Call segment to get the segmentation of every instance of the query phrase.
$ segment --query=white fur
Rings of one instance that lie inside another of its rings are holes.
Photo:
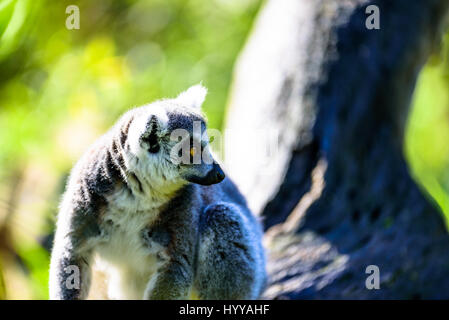
[[[104,234],[94,247],[94,251],[96,254],[95,265],[108,276],[108,298],[113,299],[142,299],[148,282],[160,266],[157,258],[158,254],[166,255],[163,248],[159,244],[148,239],[142,240],[142,231],[156,219],[160,210],[150,201],[137,200],[122,189],[108,197],[109,207],[103,218],[103,226]]]

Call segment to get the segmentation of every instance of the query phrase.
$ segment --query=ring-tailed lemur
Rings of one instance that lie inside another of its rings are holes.
[[[93,261],[107,273],[107,298],[116,299],[186,299],[193,291],[200,299],[254,299],[259,297],[265,282],[265,259],[261,241],[262,232],[259,224],[246,205],[246,201],[213,158],[209,149],[205,120],[200,111],[207,90],[197,84],[173,99],[162,100],[129,111],[103,136],[94,144],[73,168],[60,206],[50,268],[50,299],[85,299],[89,293]],[[187,163],[173,161],[173,155],[185,156],[185,140],[188,144]],[[172,139],[176,131],[188,132],[188,138]],[[73,276],[79,276],[72,270],[78,270],[80,279],[77,286]],[[198,154],[201,149],[201,161],[190,161]],[[200,134],[194,132],[195,123],[200,124]],[[181,144],[177,153],[172,150]]]

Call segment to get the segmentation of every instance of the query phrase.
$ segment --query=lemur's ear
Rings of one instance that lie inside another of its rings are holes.
[[[160,147],[157,134],[159,126],[157,118],[155,115],[152,115],[150,120],[148,123],[148,131],[147,129],[148,134],[145,138],[144,141],[146,141],[148,145],[148,151],[151,153],[156,153],[159,151]]]
[[[207,94],[207,88],[206,88],[200,84],[199,84],[192,86],[188,89],[177,96],[176,100],[180,102],[184,105],[191,108],[200,109],[204,101]]]

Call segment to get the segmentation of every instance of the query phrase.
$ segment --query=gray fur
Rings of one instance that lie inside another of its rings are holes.
[[[89,293],[92,266],[102,265],[109,274],[108,298],[125,299],[186,299],[193,289],[201,299],[257,299],[265,285],[265,259],[261,241],[262,232],[258,222],[248,209],[245,200],[233,183],[227,177],[219,183],[206,186],[193,183],[188,181],[205,181],[207,175],[219,166],[215,164],[175,164],[170,161],[169,153],[174,144],[168,137],[173,130],[183,128],[192,134],[194,120],[201,121],[202,131],[207,127],[199,109],[204,99],[206,91],[202,86],[194,86],[174,99],[160,101],[129,111],[102,137],[89,149],[72,170],[60,207],[50,269],[50,298],[55,299],[85,299]],[[80,289],[68,289],[66,283],[69,275],[64,269],[71,265],[78,266],[81,276]],[[209,153],[207,142],[195,140]],[[221,180],[220,176],[213,175],[215,179]],[[212,183],[209,176],[207,183]]]

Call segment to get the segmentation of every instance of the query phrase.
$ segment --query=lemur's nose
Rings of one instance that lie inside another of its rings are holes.
[[[203,181],[204,184],[209,185],[218,183],[222,181],[225,177],[225,175],[223,171],[220,166],[216,163],[214,163],[212,169],[207,173],[205,178]]]
[[[214,163],[212,167],[213,168],[209,170],[205,176],[191,175],[187,177],[186,176],[186,180],[190,182],[195,183],[202,185],[210,185],[218,183],[222,181],[225,177],[225,175],[223,171],[220,166],[216,163]]]
[[[215,172],[215,179],[217,182],[215,183],[221,182],[225,177],[225,175],[223,171],[219,165],[215,163],[214,162],[214,166],[212,170],[213,171]]]
[[[207,173],[205,177],[201,178],[196,178],[191,181],[202,185],[210,185],[218,183],[222,181],[225,177],[225,175],[223,171],[220,166],[216,163],[214,163],[212,169]]]

